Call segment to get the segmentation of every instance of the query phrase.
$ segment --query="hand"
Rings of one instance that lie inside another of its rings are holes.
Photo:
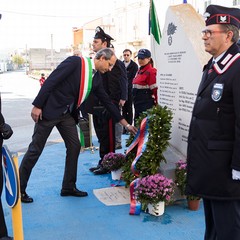
[[[135,126],[129,125],[127,125],[126,128],[128,131],[135,135],[136,135],[136,134],[138,130]]]
[[[127,100],[124,100],[120,99],[119,104],[120,107],[123,107],[126,101]]]
[[[35,123],[37,123],[39,119],[42,120],[42,109],[38,108],[34,106],[31,112],[31,116]]]
[[[3,140],[4,139],[8,139],[12,136],[13,132],[11,127],[9,127],[11,126],[5,123],[2,123],[4,124],[0,125],[0,131],[2,135]]]
[[[240,171],[239,171],[232,169],[232,179],[235,180],[240,180]]]

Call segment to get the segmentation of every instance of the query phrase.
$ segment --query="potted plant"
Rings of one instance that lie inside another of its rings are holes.
[[[184,195],[185,193],[186,182],[187,168],[187,164],[184,160],[180,160],[176,163],[175,176],[175,183],[178,188],[180,191],[181,195]],[[195,211],[199,209],[200,199],[200,197],[191,195],[187,195],[186,197],[188,205],[188,208]]]
[[[188,195],[186,196],[187,200],[188,208],[193,211],[197,211],[199,209],[200,201],[200,197],[195,196],[191,195]]]
[[[166,178],[166,177],[159,173],[155,174],[146,176],[140,179],[137,183],[134,193],[135,196],[138,201],[141,202],[143,211],[148,209],[149,213],[158,216],[163,214],[164,213],[164,209],[165,203],[169,203],[174,192],[174,182],[170,179]]]
[[[111,171],[112,179],[115,180],[119,180],[121,178],[122,168],[125,162],[125,155],[121,153],[115,153],[111,152],[107,154],[106,154],[103,159],[102,162],[103,167]]]
[[[177,186],[179,190],[181,195],[185,195],[186,176],[187,172],[187,164],[184,160],[180,160],[177,162],[176,163],[175,176],[175,180],[176,186]]]

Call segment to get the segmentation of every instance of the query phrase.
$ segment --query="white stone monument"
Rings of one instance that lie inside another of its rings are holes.
[[[168,177],[174,178],[175,161],[186,158],[187,141],[189,126],[194,102],[202,74],[203,65],[206,64],[211,55],[205,52],[203,41],[201,37],[201,32],[205,27],[204,19],[195,10],[190,4],[180,4],[182,5],[170,6],[167,10],[164,29],[163,29],[161,42],[158,50],[156,54],[157,56],[155,63],[155,67],[157,68],[158,99],[160,105],[165,106],[172,110],[173,114],[172,129],[170,144],[171,145],[164,154],[168,164],[161,164],[161,171]]]

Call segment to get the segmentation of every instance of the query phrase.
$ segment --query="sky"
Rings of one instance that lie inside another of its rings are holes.
[[[72,27],[80,27],[87,22],[98,17],[106,15],[113,9],[114,1],[108,0],[69,0],[65,1],[47,0],[35,1],[37,0],[0,0],[0,13],[2,14],[2,18],[0,21],[0,49],[11,48],[20,48],[24,49],[29,48],[51,48],[51,39],[53,39],[54,48],[61,48],[70,47],[73,38]]]
[[[0,21],[0,50],[5,49],[23,49],[23,51],[30,48],[44,48],[51,49],[51,43],[53,39],[53,48],[56,49],[70,47],[73,42],[73,35],[72,28],[75,27],[79,28],[84,24],[99,17],[109,14],[114,8],[115,4],[123,3],[127,4],[137,0],[68,0],[64,1],[48,0],[0,0],[0,14],[2,14],[2,18]],[[176,4],[181,4],[184,0],[154,0],[157,9],[160,26],[163,29],[166,11],[169,5]],[[204,0],[188,0],[188,3],[195,5]],[[232,2],[232,0],[215,0],[213,1]]]

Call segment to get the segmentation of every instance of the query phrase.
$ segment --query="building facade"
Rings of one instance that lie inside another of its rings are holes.
[[[91,46],[95,32],[95,28],[100,25],[104,30],[107,33],[114,38],[113,44],[117,55],[121,60],[122,56],[122,51],[126,48],[132,49],[134,56],[140,48],[146,48],[150,49],[149,24],[149,8],[150,0],[126,0],[124,1],[115,1],[114,8],[108,15],[93,20],[85,24],[77,29],[73,29],[73,49],[79,49],[84,56],[88,56],[92,51]],[[187,2],[193,6],[199,14],[203,14],[208,5],[213,4],[229,7],[240,7],[240,0],[204,0],[206,1],[198,0],[188,0]],[[164,25],[166,11],[170,5],[182,4],[183,0],[168,0],[160,1],[154,0],[159,20],[160,28],[163,29]]]

